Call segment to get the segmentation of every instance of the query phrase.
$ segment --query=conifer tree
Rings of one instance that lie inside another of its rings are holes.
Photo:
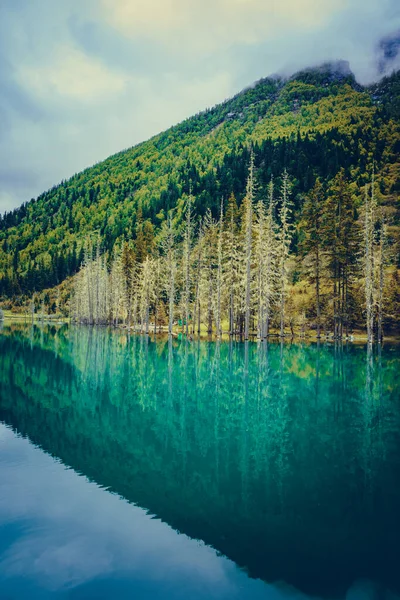
[[[343,337],[344,329],[348,336],[350,317],[350,300],[351,286],[356,273],[359,253],[359,230],[355,218],[355,208],[349,183],[345,176],[343,168],[341,169],[331,185],[324,208],[322,233],[324,250],[328,258],[328,267],[333,286],[332,303],[333,310],[334,338],[339,339]]]
[[[322,227],[323,215],[324,195],[323,186],[318,178],[314,187],[306,198],[303,208],[303,228],[304,238],[301,245],[303,253],[308,254],[311,260],[311,272],[309,279],[315,286],[316,324],[317,338],[320,339],[321,323],[321,295],[322,257]]]

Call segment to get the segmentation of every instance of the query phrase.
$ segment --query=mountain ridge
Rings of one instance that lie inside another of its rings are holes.
[[[357,83],[354,75],[350,68],[349,62],[345,60],[337,60],[323,63],[319,65],[302,69],[288,76],[277,73],[263,77],[246,86],[242,90],[220,102],[178,122],[140,142],[122,149],[103,158],[71,175],[61,179],[60,181],[41,193],[37,197],[24,201],[16,207],[10,210],[0,213],[0,217],[5,213],[12,213],[19,210],[24,204],[38,200],[41,196],[62,185],[69,181],[75,177],[85,173],[86,171],[104,163],[104,162],[154,139],[192,119],[194,117],[203,115],[223,106],[229,104],[237,98],[243,95],[248,91],[257,87],[265,82],[271,81],[275,81],[279,83],[279,87],[283,87],[285,83],[313,73],[330,73],[332,78],[342,79],[349,76],[354,82],[354,86],[360,90],[363,86]]]
[[[102,251],[111,252],[114,245],[136,237],[138,208],[156,235],[169,210],[174,210],[178,224],[182,219],[185,200],[191,188],[195,199],[195,210],[200,217],[209,209],[216,216],[222,196],[226,200],[233,192],[240,203],[244,193],[249,156],[248,149],[251,143],[255,151],[259,195],[265,195],[270,176],[278,177],[285,167],[292,179],[295,219],[301,208],[304,196],[311,188],[318,176],[328,183],[342,167],[360,189],[369,181],[372,163],[376,163],[376,180],[383,203],[394,213],[400,183],[398,160],[400,132],[399,88],[400,76],[399,71],[371,86],[358,85],[345,60],[300,71],[289,78],[264,78],[224,102],[205,110],[134,146],[117,153],[73,176],[0,218],[0,297],[29,294],[56,285],[77,271],[83,259],[83,247],[88,235],[100,235]],[[353,190],[361,202],[360,190]]]
[[[358,91],[379,88],[382,81],[388,78],[387,76],[381,78],[378,82],[365,86],[358,84],[354,75],[350,68],[349,62],[345,60],[338,60],[326,62],[316,66],[302,69],[289,76],[284,76],[278,73],[261,78],[246,86],[240,91],[232,96],[185,119],[152,136],[133,145],[120,150],[86,167],[74,174],[61,180],[43,192],[37,197],[23,202],[17,207],[11,210],[3,212],[12,213],[18,211],[26,204],[39,199],[44,195],[92,169],[126,152],[131,151],[181,126],[194,118],[208,114],[215,110],[226,106],[243,96],[250,90],[257,88],[265,83],[272,82],[276,82],[278,92],[286,83],[297,80],[302,80],[319,73],[324,79],[329,73],[331,81],[343,81],[345,78]]]

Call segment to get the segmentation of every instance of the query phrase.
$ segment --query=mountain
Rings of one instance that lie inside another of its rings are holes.
[[[143,143],[114,155],[72,177],[0,218],[0,298],[13,298],[16,304],[36,291],[55,286],[78,271],[84,257],[84,244],[90,234],[99,235],[101,252],[108,253],[123,240],[135,240],[139,226],[155,237],[171,208],[178,226],[182,220],[186,198],[191,191],[194,198],[194,211],[199,218],[209,210],[217,217],[221,200],[226,201],[233,192],[239,205],[245,194],[250,144],[254,149],[257,198],[265,198],[271,174],[279,185],[283,170],[287,169],[291,182],[295,234],[290,251],[295,257],[299,251],[299,225],[305,198],[318,178],[328,187],[342,168],[350,183],[356,207],[362,205],[365,185],[370,182],[373,163],[378,201],[387,214],[390,241],[396,255],[398,245],[398,193],[400,189],[400,72],[394,73],[368,88],[357,83],[346,62],[342,61],[300,72],[288,79],[277,76],[263,79],[223,103],[194,116]]]

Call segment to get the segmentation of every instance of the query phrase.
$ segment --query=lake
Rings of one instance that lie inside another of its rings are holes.
[[[0,599],[148,599],[278,599],[314,597],[327,598],[394,598],[400,594],[400,347],[387,344],[370,352],[363,346],[296,343],[217,342],[157,339],[101,329],[62,326],[10,324],[0,330]]]

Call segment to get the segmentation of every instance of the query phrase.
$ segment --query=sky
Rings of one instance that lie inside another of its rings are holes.
[[[289,75],[302,68],[340,59],[347,60],[361,84],[377,80],[382,59],[381,40],[400,30],[400,3],[396,0],[37,0],[0,0],[0,212],[8,211],[74,174],[114,153],[140,142],[182,120],[233,95],[260,78],[277,73]],[[400,54],[394,54],[384,68],[388,71],[399,66]]]

